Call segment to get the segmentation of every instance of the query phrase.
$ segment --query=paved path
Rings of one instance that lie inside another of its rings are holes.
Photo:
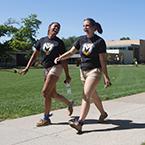
[[[99,117],[99,113],[92,103],[91,108],[85,124],[83,127],[83,134],[79,135],[75,133],[77,132],[68,125],[68,120],[70,119],[67,115],[66,109],[57,110],[53,112],[52,120],[53,124],[49,126],[37,128],[35,124],[42,115],[42,114],[21,118],[18,119],[1,121],[0,124],[0,145],[141,145],[145,140],[145,93],[140,93],[142,94],[138,94],[117,99],[108,101],[104,101],[103,103],[109,115],[108,118],[104,124],[97,123],[97,118]],[[73,115],[75,116],[79,114],[80,107],[75,107]]]

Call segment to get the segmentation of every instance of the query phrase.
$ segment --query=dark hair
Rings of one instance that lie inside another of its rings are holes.
[[[56,24],[60,27],[61,26],[60,23],[56,22],[53,22],[49,24],[48,28],[48,32],[49,34],[50,27],[54,24]]]
[[[98,32],[98,33],[102,34],[103,32],[103,30],[100,24],[101,23],[96,22],[94,19],[90,18],[87,18],[83,20],[85,21],[89,21],[93,27],[94,25],[95,27],[95,28]]]

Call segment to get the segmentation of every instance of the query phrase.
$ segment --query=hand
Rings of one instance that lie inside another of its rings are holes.
[[[104,88],[107,88],[111,86],[112,84],[109,78],[104,78]]]
[[[66,76],[66,79],[64,81],[65,84],[68,83],[72,82],[71,81],[71,77],[70,76]]]
[[[60,57],[56,57],[58,58],[55,58],[54,63],[57,64],[58,64],[59,60],[60,62]]]
[[[104,87],[107,88],[111,86],[113,84],[111,82],[107,82]]]
[[[22,69],[20,72],[19,70],[19,74],[24,75],[28,72],[28,68],[24,68],[26,69]]]

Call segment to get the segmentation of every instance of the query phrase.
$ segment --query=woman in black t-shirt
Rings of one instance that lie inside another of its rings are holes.
[[[43,95],[45,100],[44,103],[44,118],[40,120],[37,124],[37,127],[51,124],[50,118],[51,104],[51,99],[52,97],[61,101],[67,105],[68,107],[69,115],[71,115],[73,111],[73,101],[70,101],[63,96],[57,93],[56,90],[56,84],[63,69],[64,67],[66,78],[65,82],[70,82],[71,79],[69,74],[67,62],[65,61],[62,62],[57,64],[57,66],[54,62],[55,58],[64,53],[65,51],[65,47],[63,41],[56,36],[59,32],[60,28],[60,24],[58,22],[54,22],[50,24],[48,28],[48,36],[44,37],[37,41],[37,42],[34,47],[35,50],[34,51],[26,67],[19,73],[24,74],[25,74],[29,71],[28,70],[33,63],[36,59],[39,53],[41,53],[41,63],[45,69],[44,74],[45,75],[43,88],[42,89],[42,95]]]
[[[105,111],[103,107],[102,103],[96,91],[96,87],[97,87],[102,74],[103,74],[105,87],[109,87],[111,84],[108,74],[107,70],[106,61],[106,46],[105,42],[102,38],[95,34],[95,31],[102,33],[103,29],[102,31],[101,25],[90,18],[88,18],[84,20],[83,24],[83,28],[86,35],[82,36],[80,36],[71,49],[62,55],[55,59],[55,63],[59,62],[68,58],[78,51],[79,51],[81,58],[80,69],[80,73],[81,79],[84,85],[83,92],[83,96],[81,110],[80,115],[78,120],[74,122],[70,121],[70,126],[74,128],[79,132],[81,132],[83,123],[88,113],[90,106],[90,99],[92,98],[96,106],[99,110],[101,114],[99,118],[99,122],[103,122],[104,120],[108,115]]]

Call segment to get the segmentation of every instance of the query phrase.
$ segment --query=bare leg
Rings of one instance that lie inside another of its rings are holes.
[[[51,98],[53,94],[53,91],[56,85],[56,83],[58,79],[58,77],[53,75],[47,75],[46,79],[44,83],[44,85],[42,91],[42,95],[44,96],[45,100],[45,104],[44,108],[45,106],[44,112],[45,114],[49,114],[49,113],[51,109]]]
[[[105,113],[105,111],[103,107],[101,99],[100,100],[99,96],[96,91],[94,92],[92,97],[95,105],[98,109],[103,116]]]
[[[62,95],[58,94],[56,91],[56,85],[53,91],[53,98],[62,102],[67,105],[68,105],[72,102],[70,101]]]
[[[51,122],[49,118],[50,117],[51,103],[51,97],[53,93],[53,90],[55,86],[58,79],[59,78],[53,75],[47,75],[42,89],[42,94],[44,97],[44,118],[42,119],[38,122],[37,123],[37,127],[45,126],[51,124]]]
[[[56,86],[53,91],[53,98],[54,98],[62,102],[68,106],[68,115],[71,116],[73,112],[73,106],[74,102],[73,101],[69,101],[68,99],[61,95],[56,92]]]
[[[71,122],[70,120],[69,124],[70,126],[78,131],[78,134],[82,132],[82,128],[83,122],[85,119],[89,111],[90,105],[90,99],[95,91],[97,85],[99,81],[97,80],[99,79],[95,79],[91,77],[87,77],[86,81],[84,83],[83,97],[82,102],[80,114],[80,116],[77,122]]]
[[[94,103],[100,112],[101,114],[98,121],[99,122],[101,123],[104,122],[105,118],[107,118],[108,115],[105,111],[103,107],[102,102],[98,95],[96,91],[95,91],[92,97],[94,101]]]
[[[90,98],[83,98],[82,101],[80,115],[79,120],[84,121],[88,113],[90,106]]]
[[[79,120],[80,120],[84,121],[88,113],[90,106],[90,97],[92,97],[94,92],[95,92],[96,87],[99,81],[96,79],[89,77],[88,77],[85,82],[84,85],[84,93],[82,101],[81,110]]]
[[[51,110],[51,104],[52,100],[51,97],[45,97],[44,102],[44,114],[49,114],[49,113]]]

